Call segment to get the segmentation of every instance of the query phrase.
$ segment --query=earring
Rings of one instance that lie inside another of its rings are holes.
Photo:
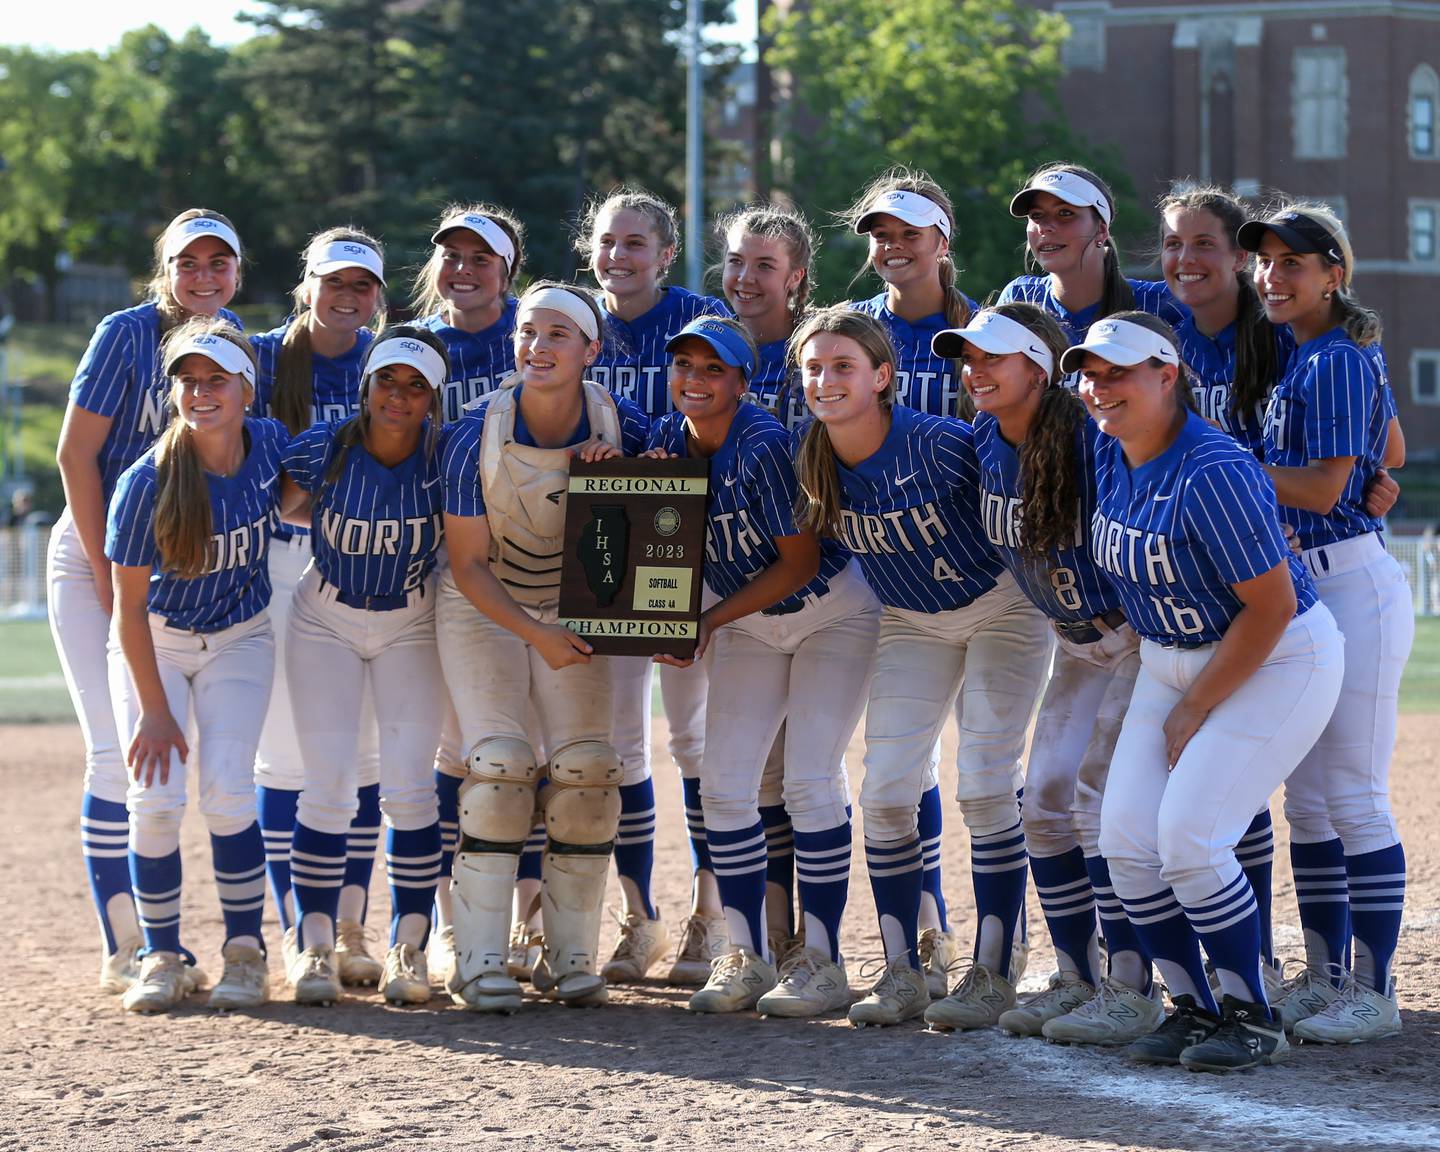
[[[1322,293],[1322,299],[1329,301],[1332,297],[1333,293],[1328,290]]]

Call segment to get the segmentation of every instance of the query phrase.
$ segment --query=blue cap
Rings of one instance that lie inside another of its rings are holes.
[[[718,321],[715,317],[707,316],[694,319],[678,332],[667,338],[666,352],[672,352],[678,342],[688,337],[695,337],[706,341],[725,364],[740,369],[747,383],[752,377],[756,366],[754,355],[746,339],[727,325]]]

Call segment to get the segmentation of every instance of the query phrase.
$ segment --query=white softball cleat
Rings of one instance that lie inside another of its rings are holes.
[[[1003,1031],[1019,1036],[1040,1036],[1044,1025],[1049,1021],[1072,1011],[1096,995],[1095,987],[1075,974],[1053,973],[1046,988],[1031,994],[1013,1008],[1002,1013],[996,1022]]]
[[[380,985],[382,996],[387,1002],[397,1005],[416,1005],[428,1002],[430,995],[430,986],[427,957],[424,951],[410,944],[401,942],[391,946],[386,953]]]
[[[356,921],[341,919],[336,922],[334,952],[341,983],[348,986],[375,987],[383,976],[383,963],[371,955],[367,946],[368,942],[378,939],[378,934]]]
[[[637,912],[632,912],[619,920],[619,930],[611,958],[602,966],[601,974],[607,981],[613,983],[636,982],[644,979],[652,966],[662,958],[669,946],[669,935],[657,909],[656,919],[647,919]]]
[[[848,1020],[854,1027],[861,1028],[871,1025],[892,1026],[923,1015],[930,1003],[926,974],[906,963],[906,958],[900,958],[886,964],[880,977],[868,993],[848,1010]]]
[[[707,982],[714,962],[729,951],[728,927],[723,916],[712,918],[693,914],[682,922],[680,940],[676,956],[667,974],[667,982],[684,985],[702,985]]]
[[[1103,980],[1092,996],[1067,1013],[1046,1021],[1040,1032],[1047,1039],[1057,1043],[1111,1045],[1129,1044],[1154,1032],[1165,1019],[1164,1007],[1156,989],[1150,996],[1108,979]]]
[[[165,951],[150,952],[143,958],[139,976],[122,997],[122,1005],[126,1010],[142,1013],[167,1012],[205,984],[205,975],[178,953]]]
[[[1294,1037],[1308,1042],[1334,1044],[1356,1044],[1400,1035],[1402,1028],[1392,979],[1390,997],[1364,986],[1347,973],[1343,986],[1322,1011],[1296,1023],[1293,1030]]]
[[[287,975],[294,988],[294,1003],[327,1006],[339,1001],[343,995],[342,983],[339,976],[335,950],[329,947],[315,946],[302,950]]]
[[[972,963],[953,991],[948,996],[931,1004],[924,1014],[925,1022],[936,1030],[971,1030],[995,1025],[1001,1014],[1015,1006],[1016,994],[1012,984],[985,966]]]
[[[920,969],[925,973],[927,986],[931,1000],[937,1000],[946,996],[948,989],[949,973],[958,962],[960,953],[953,933],[933,928],[928,928],[920,932],[918,939],[918,956]]]
[[[1306,964],[1293,976],[1283,980],[1278,993],[1272,994],[1267,987],[1267,996],[1271,1008],[1287,1032],[1293,1033],[1300,1022],[1324,1012],[1329,1005],[1340,997],[1340,987],[1345,975],[1341,967],[1331,964],[1326,973]]]
[[[210,993],[209,1008],[225,1011],[258,1007],[269,1000],[268,966],[265,954],[259,948],[228,942],[222,949],[223,971],[220,979]]]
[[[755,1006],[761,1015],[795,1018],[813,1017],[848,1008],[851,998],[848,978],[842,962],[831,961],[827,955],[804,947],[789,953],[779,969],[776,986],[761,996]]]
[[[773,966],[744,946],[732,949],[713,963],[705,986],[693,993],[688,1002],[688,1010],[705,1013],[728,1013],[744,1011],[755,1007],[760,997],[776,986],[778,976]]]
[[[99,986],[102,992],[113,995],[123,995],[138,979],[142,964],[140,954],[144,946],[141,940],[120,944],[115,952],[102,957],[99,978]]]
[[[297,928],[293,926],[284,930],[281,941],[282,972],[288,975],[299,956]]]

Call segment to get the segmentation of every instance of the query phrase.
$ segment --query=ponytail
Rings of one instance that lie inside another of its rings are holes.
[[[952,255],[948,253],[938,261],[940,283],[944,300],[944,314],[947,328],[964,328],[968,323],[972,313],[970,303],[956,284],[956,271]],[[972,421],[975,415],[974,402],[962,386],[957,394],[955,415],[966,421]],[[956,379],[960,378],[962,370],[961,360],[951,360]]]
[[[1135,296],[1132,288],[1122,271],[1118,251],[1113,238],[1106,238],[1104,249],[1103,284],[1102,294],[1096,319],[1103,319],[1117,312],[1133,310],[1135,306]]]

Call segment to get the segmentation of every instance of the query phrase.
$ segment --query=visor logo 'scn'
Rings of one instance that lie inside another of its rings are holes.
[[[886,201],[893,202],[899,201],[904,195],[903,191],[899,190],[894,190],[885,194],[884,198]]]
[[[195,338],[195,344],[204,347],[212,347],[218,345],[219,339],[213,336],[207,335],[202,335]]]
[[[353,255],[362,255],[368,250],[363,247],[353,244],[342,244],[342,250]]]
[[[1104,335],[1112,334],[1118,331],[1118,323],[1114,322],[1107,322],[1097,325],[1095,330],[1097,334]]]
[[[1058,183],[1064,179],[1065,173],[1059,172],[1051,172],[1041,178],[1041,182],[1051,184]]]
[[[217,222],[208,218],[198,218],[191,221],[189,225],[191,229],[213,229],[217,227]]]
[[[488,219],[482,216],[476,215],[468,215],[463,218],[466,224],[481,226],[489,223]]]
[[[400,347],[405,350],[411,352],[421,352],[422,346],[419,342],[407,339],[403,339],[398,342]]]

